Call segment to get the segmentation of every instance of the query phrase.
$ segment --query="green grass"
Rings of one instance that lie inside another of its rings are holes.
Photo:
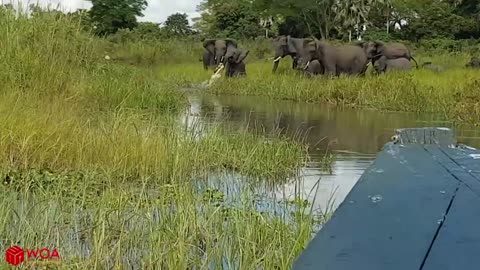
[[[2,126],[0,133],[0,247],[3,251],[15,243],[25,248],[56,247],[62,256],[61,269],[96,269],[113,268],[183,269],[195,266],[206,269],[209,264],[219,266],[222,262],[245,269],[289,269],[294,260],[311,238],[314,227],[321,216],[311,212],[308,205],[291,205],[279,198],[264,199],[284,211],[285,215],[275,215],[273,209],[261,210],[257,186],[271,187],[295,176],[306,159],[305,145],[272,133],[268,139],[257,134],[239,133],[233,134],[225,128],[217,127],[203,130],[200,137],[197,132],[200,128],[191,130],[179,123],[178,115],[185,108],[186,100],[179,88],[182,83],[176,74],[160,80],[156,70],[106,60],[104,55],[110,53],[106,42],[81,31],[77,23],[66,18],[42,14],[29,19],[23,16],[17,18],[1,9],[0,24],[0,84],[0,119]],[[242,179],[242,188],[232,196],[226,174]],[[223,189],[212,192],[208,185],[215,176]],[[195,80],[207,75],[195,70]],[[0,269],[8,266],[1,260]]]
[[[53,174],[40,171],[31,171],[22,175],[10,173],[11,179],[33,183],[29,191],[18,191],[8,185],[3,187],[0,203],[0,230],[5,248],[16,243],[23,247],[37,247],[41,246],[56,247],[62,258],[62,269],[77,269],[114,268],[121,269],[135,267],[145,269],[186,269],[194,266],[205,268],[210,264],[220,266],[222,262],[244,269],[252,269],[260,265],[267,269],[289,269],[294,259],[309,241],[315,221],[307,214],[299,214],[310,207],[304,205],[292,207],[300,213],[287,219],[256,209],[249,190],[243,190],[234,206],[223,200],[223,195],[217,190],[211,200],[209,189],[200,194],[187,184],[157,185],[154,180],[144,180],[133,183],[112,182],[95,174]],[[285,205],[291,204],[283,201],[279,206]],[[7,267],[3,260],[0,266]]]
[[[0,122],[0,219],[1,251],[16,243],[24,248],[56,247],[62,258],[60,269],[97,269],[112,268],[183,269],[197,267],[207,269],[209,265],[242,269],[288,269],[309,241],[317,225],[329,218],[329,213],[318,213],[300,197],[287,198],[275,197],[273,190],[289,179],[296,179],[298,171],[308,159],[307,146],[300,140],[291,140],[274,133],[267,137],[259,134],[233,132],[222,126],[207,129],[198,124],[192,129],[179,123],[178,116],[185,108],[186,100],[181,88],[194,88],[212,75],[202,69],[200,44],[187,44],[176,41],[161,43],[112,43],[81,31],[78,23],[67,18],[43,14],[29,19],[22,15],[17,19],[5,10],[0,10],[0,29]],[[408,74],[391,74],[379,77],[326,79],[303,77],[289,70],[290,60],[283,60],[279,74],[271,74],[271,63],[263,59],[271,56],[266,41],[243,42],[244,47],[254,47],[247,67],[248,78],[221,80],[208,91],[218,94],[265,96],[270,98],[329,103],[345,106],[361,106],[387,110],[439,113],[448,118],[464,122],[480,120],[478,72],[460,68],[470,56],[441,54],[430,58],[420,56],[416,59],[447,65],[452,68],[441,74],[418,70]],[[333,158],[328,153],[320,163],[327,170]],[[264,202],[272,206],[266,209],[260,207]],[[8,266],[1,260],[0,268]]]
[[[441,73],[420,69],[405,73],[391,73],[380,76],[368,74],[364,77],[351,77],[343,76],[333,79],[328,79],[320,76],[309,78],[290,70],[291,59],[287,59],[282,62],[278,74],[272,74],[271,70],[272,64],[266,61],[255,61],[247,65],[247,78],[224,78],[216,82],[208,91],[215,94],[263,96],[275,99],[280,99],[321,103],[329,103],[341,106],[366,107],[388,111],[401,111],[439,114],[447,119],[459,122],[478,122],[480,115],[477,109],[480,96],[477,90],[479,82],[480,71],[467,69],[461,67],[469,60],[468,55],[452,56],[444,55],[433,57],[417,57],[419,64],[430,60],[435,63],[444,64],[446,71]],[[180,64],[161,69],[157,71],[159,79],[174,82],[181,87],[191,87],[200,82],[209,78],[210,73],[202,71],[200,64]]]

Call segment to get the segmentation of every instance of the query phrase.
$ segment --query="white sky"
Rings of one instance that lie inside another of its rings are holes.
[[[139,18],[139,21],[164,22],[169,15],[179,12],[181,13],[185,13],[189,16],[189,20],[200,15],[195,11],[197,6],[202,0],[147,0],[148,6],[144,12],[144,17]],[[60,5],[61,9],[67,11],[72,11],[80,8],[85,9],[90,8],[91,4],[90,2],[83,0],[0,0],[1,3],[7,3],[11,2],[16,3],[20,2],[23,6],[27,6],[32,3],[40,3],[41,6],[46,6],[49,4],[53,7]]]

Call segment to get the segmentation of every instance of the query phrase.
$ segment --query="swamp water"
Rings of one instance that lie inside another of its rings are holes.
[[[438,126],[454,128],[451,123],[444,121],[439,121],[440,116],[430,115],[419,115],[410,113],[384,112],[368,109],[340,108],[323,104],[311,104],[289,101],[268,99],[260,97],[230,96],[217,96],[194,92],[188,92],[190,107],[187,112],[180,117],[181,121],[187,126],[204,127],[221,123],[233,128],[233,132],[251,132],[267,134],[276,130],[289,137],[300,140],[309,145],[309,162],[302,168],[298,178],[288,183],[277,186],[274,191],[276,198],[292,198],[299,195],[313,204],[313,209],[318,209],[322,213],[333,212],[347,195],[363,173],[374,160],[377,154],[390,139],[395,129],[415,127]],[[473,147],[480,147],[480,129],[469,126],[455,129],[458,141]],[[331,166],[322,166],[322,161],[327,153],[333,153]],[[225,179],[226,185],[238,185],[241,180],[230,177]]]
[[[0,223],[17,230],[5,230],[6,235],[0,235],[0,249],[5,250],[13,244],[32,246],[52,246],[58,248],[64,261],[70,264],[90,260],[90,267],[94,264],[102,265],[104,269],[112,269],[119,263],[123,265],[122,269],[159,269],[154,267],[164,263],[173,267],[180,261],[178,251],[183,251],[190,264],[210,269],[242,269],[239,264],[258,259],[254,254],[247,253],[249,245],[239,247],[246,230],[258,231],[258,237],[254,241],[269,240],[258,244],[262,248],[275,239],[280,246],[287,238],[288,233],[277,232],[276,228],[282,228],[295,236],[302,230],[297,228],[311,221],[289,222],[297,218],[298,211],[315,211],[314,231],[318,231],[325,213],[331,213],[342,201],[391,136],[396,128],[430,126],[452,126],[448,123],[436,121],[439,117],[424,115],[420,116],[404,113],[383,113],[371,110],[343,109],[323,105],[264,99],[258,97],[214,96],[196,92],[188,92],[189,108],[178,116],[180,122],[201,136],[210,126],[227,125],[232,132],[251,132],[269,134],[276,130],[307,145],[309,158],[297,177],[280,183],[250,184],[254,179],[233,172],[211,173],[198,181],[198,190],[205,202],[181,209],[186,220],[177,221],[183,217],[170,203],[176,195],[169,191],[172,187],[131,184],[109,189],[107,183],[100,183],[95,175],[61,176],[35,175],[31,178],[49,182],[59,177],[65,177],[62,187],[55,187],[59,194],[52,193],[58,200],[47,201],[41,196],[10,192],[0,201],[5,208]],[[266,263],[253,261],[259,267],[247,269],[288,269],[285,264],[294,259],[291,250],[292,244],[285,244],[288,251],[265,253],[269,258]],[[474,147],[480,147],[479,129],[465,127],[456,131],[459,141]],[[175,250],[170,260],[166,259],[171,246],[185,240],[181,232],[187,230],[196,244]],[[272,224],[252,221],[251,216],[260,220],[279,218],[290,227],[273,227],[268,231]],[[91,198],[91,203],[75,200],[75,193],[79,190],[90,195],[80,198]],[[333,153],[328,166],[323,162],[326,153]],[[271,267],[272,262],[284,262],[283,267]],[[58,197],[72,197],[60,205]],[[205,227],[198,225],[206,222],[211,225]],[[81,186],[89,182],[92,186]]]

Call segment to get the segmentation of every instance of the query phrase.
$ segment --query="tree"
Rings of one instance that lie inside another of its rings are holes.
[[[457,32],[456,38],[480,38],[480,2],[477,0],[449,0],[454,1],[453,5],[455,14],[456,14],[469,19],[473,26],[468,29],[464,29],[458,33]]]
[[[143,11],[147,6],[147,0],[88,0],[92,3],[92,7],[89,13],[96,33],[100,35],[107,35],[112,34],[123,28],[132,29],[137,26],[137,17],[143,17]]]
[[[278,28],[278,34],[281,35],[289,35],[293,37],[302,38],[304,38],[312,35],[305,23],[303,18],[296,16],[289,16],[279,23]]]
[[[259,6],[264,10],[268,10],[272,16],[276,16],[280,15],[284,18],[290,17],[290,19],[296,17],[301,20],[302,20],[310,35],[319,36],[329,39],[331,30],[334,26],[334,21],[335,15],[332,8],[336,0],[256,0]]]
[[[355,31],[358,37],[360,33],[361,29],[366,24],[367,20],[367,16],[370,10],[371,0],[342,0],[340,1],[336,1],[332,8],[335,14],[335,19],[337,23],[337,29],[341,32],[348,32],[348,37],[350,43],[352,39],[352,32]]]
[[[163,36],[163,32],[158,23],[148,22],[139,22],[137,26],[133,31],[135,36],[139,39],[145,39],[152,40],[159,39]]]
[[[421,39],[442,38],[455,38],[456,35],[464,31],[475,28],[475,22],[470,18],[461,16],[454,13],[454,7],[446,2],[438,0],[426,0],[421,5],[417,5],[413,11],[413,16],[409,17],[405,26],[402,28],[401,38],[417,41]]]
[[[374,31],[378,31],[376,30],[383,31],[385,28],[385,36],[388,38],[390,34],[391,27],[395,25],[395,23],[392,19],[392,13],[394,10],[392,2],[394,0],[376,0],[371,6],[371,8],[368,14],[367,20],[368,24],[368,29],[372,29]],[[367,32],[372,32],[370,31],[367,30]]]
[[[250,0],[204,0],[197,8],[201,13],[201,17],[195,21],[195,28],[204,34],[213,37],[228,37],[237,39],[258,37],[263,35],[264,30],[261,24],[261,15]]]
[[[192,30],[190,26],[187,18],[187,14],[176,13],[171,15],[167,18],[167,19],[164,24],[164,30],[167,34],[169,36],[186,36],[191,34]]]

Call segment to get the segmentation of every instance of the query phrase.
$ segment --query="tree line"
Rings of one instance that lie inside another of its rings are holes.
[[[64,15],[79,19],[86,28],[101,36],[107,36],[119,33],[129,33],[138,38],[143,38],[216,37],[228,37],[238,39],[254,39],[260,37],[271,37],[281,35],[290,35],[294,37],[311,37],[349,41],[359,38],[388,40],[395,39],[408,40],[414,42],[425,39],[480,39],[480,2],[476,0],[203,0],[197,8],[201,16],[193,19],[194,23],[191,27],[186,14],[177,13],[170,15],[164,23],[138,22],[137,18],[143,16],[143,12],[149,3],[145,0],[89,0],[92,4],[91,10],[79,10]],[[30,7],[32,14],[43,12],[61,12],[43,10],[34,5]],[[4,8],[11,8],[7,4]]]
[[[237,38],[253,38],[259,36],[290,35],[296,37],[314,36],[318,38],[348,40],[360,37],[364,38],[390,40],[397,39],[416,41],[423,39],[445,38],[454,39],[480,38],[480,2],[476,0],[204,0],[197,10],[201,12],[201,17],[197,19],[194,26],[202,33],[209,36],[227,36]]]

